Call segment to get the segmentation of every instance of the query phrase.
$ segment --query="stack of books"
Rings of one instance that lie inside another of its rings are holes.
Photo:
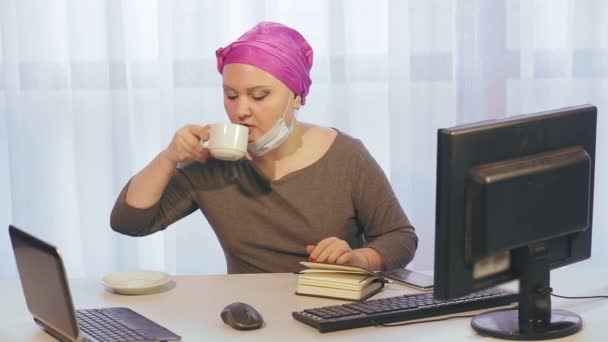
[[[296,295],[303,295],[355,301],[362,301],[381,291],[387,281],[384,277],[370,270],[359,267],[313,262],[299,262],[308,268],[299,272]]]

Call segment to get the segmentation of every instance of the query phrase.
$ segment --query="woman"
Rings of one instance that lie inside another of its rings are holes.
[[[417,244],[417,238],[381,169],[360,141],[331,128],[321,127],[297,121],[295,112],[304,103],[311,84],[309,73],[312,66],[313,51],[306,41],[297,31],[277,23],[261,22],[230,45],[217,51],[218,70],[223,77],[224,105],[230,121],[249,127],[249,143],[247,157],[235,162],[213,159],[200,143],[209,137],[209,126],[188,125],[178,130],[169,145],[127,183],[118,197],[111,215],[111,227],[120,233],[137,236],[154,233],[200,208],[214,230],[224,251],[229,273],[290,272],[301,269],[299,261],[306,260],[360,266],[376,270],[404,266],[413,258]]]

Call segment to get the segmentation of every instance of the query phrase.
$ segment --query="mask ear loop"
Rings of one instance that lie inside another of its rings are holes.
[[[285,118],[290,105],[291,104],[292,94],[295,95],[295,93],[294,92],[290,90],[290,94],[288,100],[287,105],[285,109],[284,114],[281,120],[283,120],[285,123]],[[292,113],[292,117],[291,121],[289,125],[291,127],[294,123],[295,118],[295,114]],[[294,108],[294,110],[298,110],[300,108],[298,107],[299,108]],[[293,98],[295,98],[294,96]]]

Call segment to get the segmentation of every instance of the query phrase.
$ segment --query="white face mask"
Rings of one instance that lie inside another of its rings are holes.
[[[283,115],[272,128],[254,142],[248,144],[248,151],[253,154],[259,157],[275,149],[283,143],[289,136],[293,130],[293,118],[289,127],[284,120],[290,104],[291,104],[291,93]]]

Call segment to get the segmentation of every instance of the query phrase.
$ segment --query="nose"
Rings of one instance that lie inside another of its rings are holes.
[[[239,96],[236,100],[235,106],[236,112],[235,112],[238,119],[242,121],[243,120],[251,116],[251,111],[249,102],[247,98],[243,96]]]

